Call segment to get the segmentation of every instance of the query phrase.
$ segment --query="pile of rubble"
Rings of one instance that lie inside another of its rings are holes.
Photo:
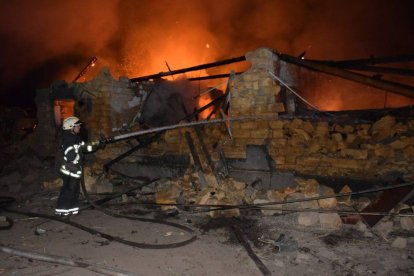
[[[260,209],[263,215],[276,215],[289,212],[298,212],[298,224],[305,226],[319,226],[324,229],[339,230],[343,224],[351,222],[341,213],[356,213],[361,212],[376,199],[372,194],[363,195],[358,197],[352,198],[350,194],[352,191],[348,185],[344,185],[339,193],[349,195],[339,197],[333,188],[320,184],[314,179],[294,178],[298,186],[281,189],[257,190],[251,185],[228,178],[217,182],[213,174],[205,174],[208,186],[200,187],[197,174],[187,174],[182,178],[175,180],[162,180],[146,188],[155,192],[155,203],[160,204],[162,209],[166,210],[183,206],[197,206],[196,209],[206,209],[202,205],[211,207],[209,214],[212,218],[219,217],[239,216],[241,210],[246,209],[246,203],[250,205],[247,209]],[[389,232],[396,227],[405,230],[414,230],[414,207],[403,204],[399,204],[390,212],[396,216],[385,217],[376,225],[381,229],[385,224]],[[364,225],[359,218],[350,221],[354,224],[359,223]],[[227,209],[222,207],[227,205],[236,207]],[[400,212],[408,216],[397,216]],[[318,197],[322,199],[312,199]]]

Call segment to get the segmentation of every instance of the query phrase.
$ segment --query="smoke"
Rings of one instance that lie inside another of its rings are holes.
[[[93,56],[98,56],[98,65],[109,67],[115,76],[126,75],[130,78],[167,70],[166,62],[172,70],[242,55],[259,47],[269,47],[288,54],[297,55],[306,50],[306,58],[329,59],[365,58],[371,56],[397,55],[411,53],[414,48],[414,21],[410,19],[414,11],[414,2],[407,0],[394,1],[382,0],[292,0],[288,1],[252,0],[173,0],[142,1],[128,0],[67,0],[63,1],[43,0],[0,1],[0,51],[3,57],[0,66],[1,95],[21,95],[19,101],[25,98],[30,102],[34,89],[44,87],[56,79],[72,80]]]
[[[2,98],[2,102],[14,104],[32,104],[34,89],[48,87],[51,82],[57,78],[65,78],[70,82],[96,52],[104,53],[114,32],[117,19],[114,11],[117,7],[117,1],[106,1],[92,0],[80,1],[76,0],[60,1],[42,0],[32,1],[17,0],[17,1],[0,1],[0,36],[1,40],[0,49],[2,56],[2,61],[0,65],[1,96],[10,96]]]

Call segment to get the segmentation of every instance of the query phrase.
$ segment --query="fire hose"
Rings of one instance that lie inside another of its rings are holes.
[[[263,116],[257,115],[259,116],[245,116],[234,118],[230,118],[218,119],[198,121],[186,123],[182,123],[160,127],[153,128],[141,130],[134,132],[127,133],[115,136],[108,138],[102,138],[99,142],[103,144],[108,144],[117,142],[123,140],[129,139],[140,136],[144,135],[178,128],[191,127],[209,124],[215,124],[226,123],[229,121],[247,121],[260,120],[258,119],[265,120],[273,120],[274,116],[263,115]]]
[[[72,226],[94,235],[97,235],[106,239],[138,248],[147,249],[164,249],[181,247],[194,241],[197,237],[192,229],[184,225],[157,219],[153,219],[140,217],[120,215],[109,211],[103,208],[90,199],[87,193],[84,181],[82,176],[81,182],[81,186],[84,192],[86,198],[90,206],[95,208],[103,212],[108,215],[119,218],[148,222],[170,226],[181,230],[191,235],[187,240],[166,244],[156,244],[140,243],[120,238],[85,226],[70,220],[51,215],[20,210],[6,207],[8,205],[15,201],[13,198],[5,198],[5,201],[1,203],[0,207],[7,212],[14,213],[31,217],[39,217],[53,220],[61,222]],[[153,180],[145,184],[147,185],[154,182],[156,180]],[[110,196],[110,200],[116,197]],[[120,193],[116,195],[119,196],[124,193]],[[104,202],[104,200],[100,200],[100,202]],[[11,228],[12,222],[11,224],[9,228]]]

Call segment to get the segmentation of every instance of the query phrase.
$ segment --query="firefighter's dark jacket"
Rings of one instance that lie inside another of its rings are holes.
[[[80,178],[82,174],[83,157],[83,153],[88,152],[93,152],[98,148],[98,144],[91,143],[87,144],[77,135],[73,133],[69,130],[65,130],[63,133],[63,143],[62,145],[64,153],[62,167],[61,165],[60,171],[64,174],[76,178]]]

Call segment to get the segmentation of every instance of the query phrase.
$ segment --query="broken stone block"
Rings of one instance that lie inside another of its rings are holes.
[[[392,221],[387,221],[383,219],[375,225],[373,229],[380,235],[385,238],[387,237],[389,233],[393,230],[393,226],[394,226]]]
[[[361,197],[359,198],[358,198],[354,200],[355,206],[355,207],[358,211],[362,211],[364,209],[369,205],[371,204],[371,200],[369,198],[365,197]]]
[[[392,210],[393,213],[399,213],[404,210],[409,211],[411,211],[411,207],[409,205],[402,203],[398,203]]]
[[[308,142],[310,140],[310,136],[305,130],[301,129],[294,129],[293,131],[294,135],[300,137],[302,141],[304,141]]]
[[[355,227],[358,231],[363,232],[364,232],[368,231],[368,227],[367,226],[364,222],[360,221],[358,221],[355,225]]]
[[[282,212],[282,210],[273,210],[261,209],[262,214],[266,216],[272,216],[276,214],[281,214]],[[271,202],[271,201],[264,199],[255,199],[253,202],[253,204],[258,204],[267,203]],[[279,208],[281,209],[284,206],[281,204],[279,205],[273,205],[270,207]],[[262,206],[265,207],[267,206]]]
[[[400,217],[400,220],[401,228],[405,230],[414,230],[414,217]]]
[[[157,204],[175,204],[178,196],[174,191],[165,190],[167,191],[160,191],[155,194],[155,200]],[[172,205],[164,205],[166,206],[161,206],[161,210],[166,211],[166,210],[175,209],[176,207]]]
[[[396,140],[388,145],[392,147],[392,148],[396,150],[400,150],[404,149],[407,145],[403,140]]]
[[[301,212],[298,217],[298,221],[299,225],[309,226],[312,225],[316,224],[319,220],[319,214],[316,212]]]
[[[343,204],[349,206],[351,206],[352,202],[351,201],[351,195],[346,196],[338,197],[337,200],[339,204]],[[347,185],[346,185],[344,186],[343,186],[339,193],[350,193],[352,192],[351,188]]]
[[[394,125],[396,121],[395,117],[388,115],[383,117],[382,118],[374,123],[372,127],[372,132],[374,133],[380,131],[378,130],[387,129],[391,129]]]
[[[122,203],[127,203],[129,201],[128,198],[127,194],[122,194],[121,199]]]
[[[333,197],[329,198],[323,199],[318,199],[318,203],[321,208],[332,208],[337,206],[338,202],[337,203],[337,198]],[[335,195],[335,193],[334,189],[331,188],[323,185],[319,185],[319,195],[322,196],[331,196]]]
[[[319,220],[321,227],[325,229],[338,230],[340,229],[342,225],[342,221],[340,217],[337,213],[320,213],[319,216]]]
[[[397,237],[392,243],[391,246],[397,248],[402,248],[400,249],[406,248],[407,244],[407,239],[401,237]]]
[[[47,190],[51,190],[58,189],[63,186],[63,182],[62,178],[58,178],[52,181],[47,181],[43,182],[43,187]]]
[[[316,197],[319,196],[319,183],[314,179],[310,179],[306,182],[306,186],[305,186],[303,191],[305,195],[306,198]]]
[[[305,199],[305,195],[302,193],[292,193],[287,196],[286,201],[295,201],[297,200],[298,202],[287,203],[285,206],[290,209],[317,209],[319,208],[317,200],[301,201],[301,200]]]
[[[246,183],[239,181],[233,180],[235,179],[231,179],[231,185],[234,189],[239,190],[244,190],[246,187]]]
[[[201,191],[198,196],[198,200],[194,201],[198,204],[203,205],[207,204],[207,203],[211,197],[211,194],[214,193],[214,190],[209,189],[205,189]]]
[[[211,218],[224,217],[238,217],[240,214],[240,210],[237,208],[234,208],[230,209],[218,210],[210,211],[209,213]],[[208,204],[216,205],[237,205],[238,203],[227,198],[224,198],[221,200],[220,201],[214,198],[211,198],[208,202]]]

